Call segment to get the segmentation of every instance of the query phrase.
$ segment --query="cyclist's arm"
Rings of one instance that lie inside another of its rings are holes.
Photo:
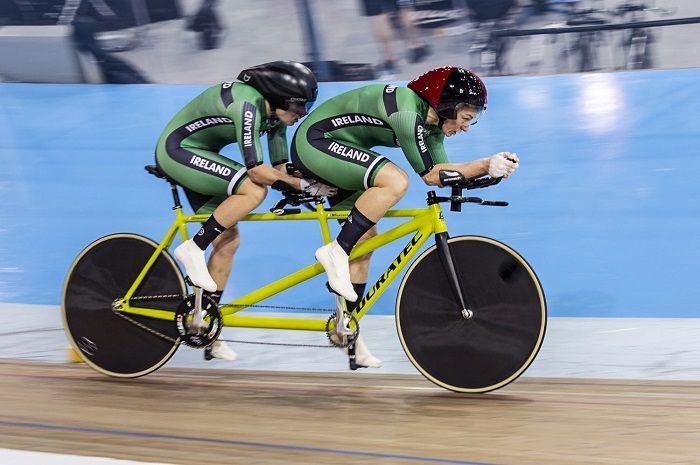
[[[266,116],[260,112],[259,107],[264,108],[264,105],[256,105],[249,101],[241,100],[233,103],[227,110],[236,127],[238,144],[250,179],[257,184],[269,186],[278,181],[282,181],[296,189],[301,190],[300,180],[288,175],[284,172],[264,164],[260,139],[260,130],[261,122]]]
[[[427,141],[428,135],[421,117],[418,113],[411,111],[396,111],[388,117],[388,121],[393,129],[400,146],[407,159],[414,170],[421,177],[428,173],[436,163]]]
[[[267,117],[259,110],[265,106],[257,105],[253,102],[242,99],[236,101],[227,108],[227,112],[233,121],[236,129],[239,149],[243,157],[243,161],[247,170],[249,170],[263,164],[263,154],[260,139],[260,130],[261,122]]]
[[[280,123],[268,132],[268,147],[270,162],[272,166],[276,167],[280,165],[284,166],[288,161],[287,127],[286,125]]]
[[[441,132],[428,136],[428,146],[433,157],[435,163],[431,170],[421,177],[427,185],[444,187],[440,184],[439,175],[440,170],[450,170],[457,171],[467,178],[483,176],[488,172],[489,163],[488,159],[481,159],[469,162],[461,163],[449,163],[447,155],[444,146],[444,141],[445,135]]]
[[[257,184],[269,186],[273,185],[276,181],[281,181],[297,190],[302,190],[301,183],[301,179],[291,176],[286,173],[286,168],[284,164],[281,164],[274,167],[263,164],[247,170],[250,179]]]
[[[422,178],[427,185],[443,187],[439,179],[439,174],[440,170],[450,170],[457,171],[467,178],[478,177],[488,174],[489,161],[488,157],[469,162],[459,163],[441,163],[434,165],[432,169],[422,177]]]

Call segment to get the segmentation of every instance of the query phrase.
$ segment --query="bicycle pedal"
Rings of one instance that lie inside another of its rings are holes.
[[[188,274],[184,279],[185,283],[195,290],[196,292],[196,289],[201,289],[201,288],[193,283],[190,278]]]
[[[336,291],[332,289],[328,281],[326,281],[325,285],[327,289],[329,292],[338,296],[340,295],[340,294],[336,292]]]
[[[211,353],[211,349],[210,347],[206,347],[204,350],[204,359],[208,361],[213,359],[215,358]]]

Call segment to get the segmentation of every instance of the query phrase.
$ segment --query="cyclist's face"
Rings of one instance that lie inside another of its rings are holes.
[[[290,126],[294,124],[298,121],[301,116],[296,112],[289,110],[284,110],[277,108],[275,111],[277,118],[285,124],[285,125]]]
[[[470,108],[462,108],[457,112],[456,119],[446,119],[442,126],[442,130],[447,137],[449,137],[460,132],[467,132],[471,124],[476,121],[476,118],[478,114],[477,110]]]

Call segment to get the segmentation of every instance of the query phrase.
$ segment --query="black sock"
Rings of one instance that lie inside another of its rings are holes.
[[[358,300],[354,302],[349,301],[345,300],[347,312],[352,312],[359,303],[364,295],[365,289],[367,283],[352,283],[354,290],[358,296]]]
[[[206,250],[213,240],[227,229],[217,222],[213,215],[203,224],[203,225],[198,232],[193,238],[193,242],[202,250]]]
[[[352,249],[363,234],[373,227],[376,224],[367,218],[355,207],[353,207],[348,218],[344,223],[340,232],[336,240],[343,250],[349,255]]]

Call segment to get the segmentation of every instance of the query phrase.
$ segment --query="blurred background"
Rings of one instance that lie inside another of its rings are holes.
[[[308,63],[322,81],[349,81],[383,79],[410,79],[430,68],[447,64],[471,68],[484,75],[529,75],[655,68],[685,68],[700,64],[700,48],[697,44],[700,1],[691,0],[261,0],[246,2],[238,0],[1,0],[0,5],[0,80],[10,82],[207,83],[231,80],[243,67],[277,59],[288,59]]]

